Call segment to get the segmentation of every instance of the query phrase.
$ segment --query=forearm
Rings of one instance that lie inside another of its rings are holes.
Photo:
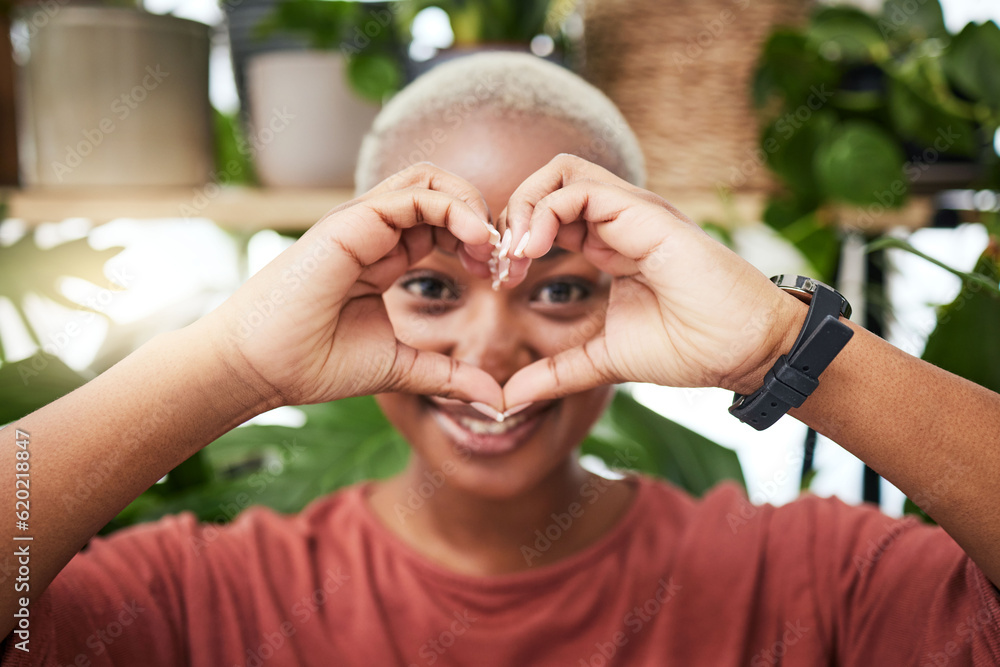
[[[36,598],[81,547],[125,506],[174,467],[220,435],[271,406],[239,380],[218,359],[195,324],[191,328],[159,336],[93,381],[0,431],[0,487],[8,512],[8,530],[34,539],[13,544],[30,546],[30,589],[15,591],[14,575],[7,577],[0,594],[3,637],[12,627],[12,614],[20,597]],[[28,450],[30,518],[27,531],[15,530],[16,452]],[[18,565],[13,548],[7,548],[1,566],[4,572],[17,573]]]
[[[855,335],[822,376],[818,390],[798,409],[790,413],[855,454],[905,493],[949,532],[995,584],[1000,580],[1000,395],[945,371],[905,353],[858,326],[852,325]]]

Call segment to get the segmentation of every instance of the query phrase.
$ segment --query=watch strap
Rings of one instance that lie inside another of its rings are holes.
[[[735,394],[733,403],[729,410],[736,417],[758,430],[763,430],[772,425],[791,408],[799,407],[818,386],[820,375],[853,336],[853,331],[840,320],[843,298],[831,288],[818,284],[811,300],[805,322],[791,350],[780,358],[767,373],[761,388],[749,395]]]

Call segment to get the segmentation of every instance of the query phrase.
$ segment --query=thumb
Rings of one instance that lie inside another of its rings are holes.
[[[490,374],[478,367],[438,353],[413,348],[398,341],[396,355],[385,388],[379,391],[432,395],[458,399],[468,402],[479,402],[492,406],[499,411],[503,410],[503,390]]]
[[[624,381],[611,367],[605,336],[601,335],[590,339],[581,346],[570,348],[554,356],[539,360],[517,371],[504,385],[503,393],[506,406],[515,406],[535,401],[557,398],[587,390],[595,387]]]

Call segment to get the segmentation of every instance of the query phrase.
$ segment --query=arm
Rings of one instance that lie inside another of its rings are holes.
[[[454,397],[501,407],[501,389],[487,372],[432,352],[416,350],[397,341],[380,294],[436,244],[460,250],[489,243],[499,235],[484,219],[489,214],[480,194],[465,181],[425,163],[400,172],[358,199],[334,210],[212,313],[186,329],[157,337],[94,381],[0,431],[0,495],[9,511],[14,511],[17,441],[27,434],[30,469],[30,523],[23,536],[30,535],[30,590],[16,590],[12,576],[0,589],[0,634],[9,634],[20,597],[36,599],[77,551],[124,506],[182,461],[226,431],[268,408],[321,402],[387,391],[405,391]],[[0,554],[0,571],[16,573],[20,565],[12,547]],[[8,515],[10,530],[14,529],[14,516]]]
[[[125,506],[167,472],[227,430],[277,404],[237,378],[219,361],[222,357],[207,345],[203,329],[198,325],[157,337],[102,375],[77,390],[0,431],[1,467],[0,488],[10,510],[14,508],[16,433],[28,434],[30,507],[29,530],[18,534],[34,537],[31,542],[16,542],[3,553],[3,571],[17,573],[19,564],[13,550],[27,545],[30,555],[27,589],[15,590],[14,574],[6,578],[1,593],[2,635],[10,633],[19,597],[37,598],[78,550]],[[13,530],[14,516],[9,516],[9,530]]]
[[[936,520],[972,558],[995,585],[1000,578],[1000,395],[905,353],[857,325],[851,324],[856,334],[821,377],[817,391],[791,414],[855,454],[896,486]],[[789,329],[793,339],[801,322],[793,322]]]

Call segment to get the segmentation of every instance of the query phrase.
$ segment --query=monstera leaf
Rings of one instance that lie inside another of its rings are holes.
[[[98,250],[91,247],[85,238],[74,240],[47,249],[39,248],[32,234],[27,234],[9,246],[0,246],[0,296],[9,299],[22,318],[30,334],[38,339],[23,311],[23,300],[29,294],[36,294],[68,308],[96,312],[86,306],[67,299],[58,288],[64,277],[76,277],[104,287],[110,283],[104,273],[104,265],[124,248],[118,247]]]
[[[963,275],[963,287],[954,301],[939,309],[937,325],[929,337],[922,358],[926,361],[995,391],[1000,392],[1000,329],[1000,246],[994,238],[979,259],[973,273]],[[933,522],[912,500],[906,499],[904,512],[920,515],[925,521]]]
[[[76,277],[98,285],[115,287],[105,276],[104,267],[107,261],[121,251],[120,246],[96,251],[84,238],[68,242],[46,249],[40,248],[29,233],[9,246],[0,246],[0,297],[9,300],[35,343],[42,348],[41,336],[32,327],[24,312],[24,300],[31,293],[72,309],[97,312],[86,306],[67,299],[58,288],[64,277]],[[7,363],[2,338],[0,340],[0,426],[13,421],[56,399],[83,384],[87,378],[68,367],[54,355],[41,351],[28,359]]]
[[[1000,392],[1000,322],[1000,293],[977,282],[968,281],[954,301],[940,309],[937,325],[928,338],[922,358],[931,363],[995,391]],[[1000,284],[1000,247],[994,243],[980,257],[973,273],[983,277],[995,287]]]
[[[732,451],[662,416],[639,403],[623,390],[618,390],[609,408],[582,445],[582,452],[599,456],[612,468],[628,468],[666,479],[696,496],[700,496],[720,481],[730,479],[745,487],[745,482],[737,455]]]

